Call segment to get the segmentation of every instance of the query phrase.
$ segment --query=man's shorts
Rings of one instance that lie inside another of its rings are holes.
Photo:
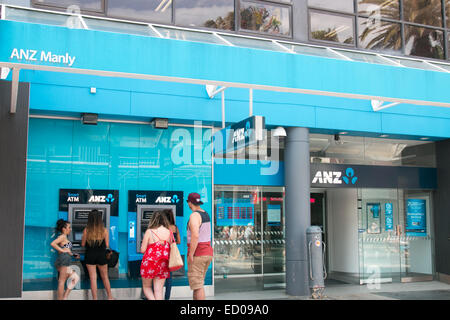
[[[208,268],[213,258],[212,256],[194,256],[194,259],[192,263],[188,263],[188,279],[191,290],[195,290],[203,288],[206,274]]]

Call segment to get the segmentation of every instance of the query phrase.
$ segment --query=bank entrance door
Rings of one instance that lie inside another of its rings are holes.
[[[216,292],[231,292],[235,290],[258,290],[285,287],[285,252],[284,229],[284,187],[222,186],[215,185],[214,221],[214,285]]]
[[[404,282],[432,280],[433,270],[431,207],[431,193],[426,191],[411,191],[400,189],[358,189],[358,235],[360,284],[377,285],[392,282]]]

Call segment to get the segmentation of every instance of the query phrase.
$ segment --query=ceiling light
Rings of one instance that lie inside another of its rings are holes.
[[[385,134],[380,135],[381,138],[385,138],[390,136],[386,134]]]
[[[420,140],[427,140],[430,138],[426,137],[421,137]]]

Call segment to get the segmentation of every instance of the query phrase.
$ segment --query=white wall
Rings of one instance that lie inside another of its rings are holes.
[[[358,227],[357,204],[357,189],[327,189],[327,215],[328,241],[327,245],[329,250],[329,271],[352,273],[359,273],[358,242]]]

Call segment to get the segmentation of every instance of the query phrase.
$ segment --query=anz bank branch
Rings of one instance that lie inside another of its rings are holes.
[[[187,225],[191,211],[186,201],[189,193],[197,192],[211,218],[214,259],[205,277],[206,294],[284,288],[289,296],[310,296],[307,227],[321,227],[327,278],[325,283],[341,284],[395,283],[436,280],[450,283],[450,199],[450,60],[450,9],[447,1],[433,1],[429,8],[435,19],[415,18],[414,7],[428,5],[412,0],[389,1],[222,0],[209,4],[196,0],[153,1],[77,0],[57,1],[35,0],[0,1],[0,243],[0,257],[9,256],[0,268],[0,298],[16,297],[54,299],[57,285],[56,255],[49,244],[56,238],[55,223],[60,218],[72,223],[70,240],[81,259],[72,262],[82,278],[70,297],[89,299],[89,283],[80,240],[90,211],[97,208],[109,233],[110,248],[119,253],[119,262],[108,269],[111,286],[116,298],[140,298],[142,293],[140,243],[155,211],[170,209],[180,233],[179,249],[186,266],[173,273],[172,297],[191,298],[187,275]]]

